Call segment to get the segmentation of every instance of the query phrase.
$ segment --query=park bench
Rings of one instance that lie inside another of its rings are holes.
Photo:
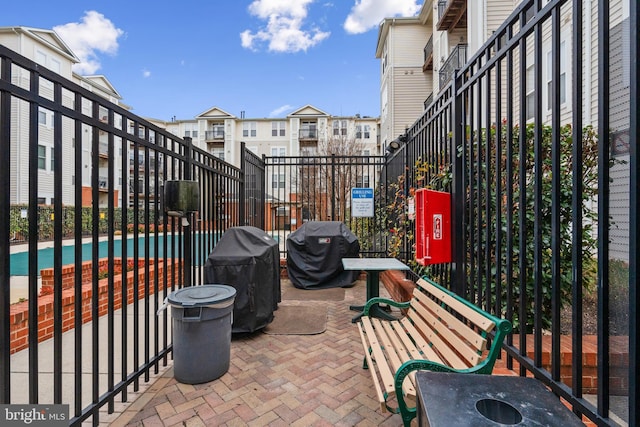
[[[365,352],[363,368],[370,370],[382,412],[388,410],[401,415],[405,426],[409,426],[416,413],[415,402],[416,398],[415,371],[422,370],[479,374],[491,374],[505,337],[513,328],[508,320],[500,319],[482,310],[427,278],[420,278],[409,302],[399,302],[384,298],[373,298],[366,303],[358,326]],[[383,320],[369,316],[369,308],[376,303],[383,303],[406,310],[406,315],[397,320]],[[398,406],[392,406],[394,397]]]

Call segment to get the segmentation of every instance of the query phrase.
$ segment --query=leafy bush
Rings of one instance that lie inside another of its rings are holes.
[[[10,236],[15,241],[28,241],[29,230],[28,205],[13,205],[10,209]],[[37,207],[37,226],[38,240],[52,240],[54,236],[54,207],[50,205],[42,205]],[[75,236],[75,218],[78,210],[72,206],[62,206],[62,238],[70,238]],[[94,212],[92,207],[80,207],[82,235],[91,235],[93,231],[93,218]],[[139,230],[144,232],[147,227],[152,233],[155,229],[155,213],[153,209],[149,213],[149,225],[145,226],[145,211],[141,208],[138,212]],[[108,230],[108,210],[104,208],[98,208],[98,234],[105,234]],[[114,208],[113,219],[114,230],[122,233],[122,208]],[[133,225],[135,212],[131,209],[127,209],[127,220],[131,232]],[[163,231],[163,227],[159,227],[159,231]]]
[[[495,128],[491,127],[488,142],[485,129],[480,138],[473,134],[469,154],[472,172],[466,185],[467,191],[467,250],[468,262],[474,260],[475,270],[468,266],[468,282],[480,300],[486,305],[494,307],[499,296],[501,301],[500,314],[506,315],[507,296],[510,289],[513,306],[513,324],[517,331],[523,321],[528,332],[533,328],[536,311],[540,313],[542,328],[550,328],[552,321],[552,222],[553,203],[552,130],[551,126],[542,126],[541,143],[542,162],[537,166],[540,173],[537,177],[534,148],[534,124],[526,125],[526,156],[524,160],[524,189],[520,180],[521,160],[517,157],[520,127],[513,127],[514,155],[512,166],[515,177],[507,176],[506,139],[503,132],[501,147],[496,144]],[[559,259],[560,307],[571,303],[572,280],[572,250],[573,146],[571,125],[563,125],[560,130],[560,174],[556,198],[559,205],[560,226],[556,236],[560,243]],[[589,206],[597,195],[598,171],[598,152],[597,135],[590,125],[583,130],[582,171],[583,192],[580,196],[583,231],[581,241],[583,268],[582,284],[587,292],[596,284],[596,236],[597,212]],[[536,230],[538,231],[542,249],[540,253],[541,277],[536,277],[534,270],[536,255]],[[508,230],[513,237],[513,251],[508,255],[505,241]],[[537,279],[541,287],[542,301],[538,306],[534,305]],[[519,319],[519,305],[526,304],[526,319]],[[523,252],[525,271],[519,271],[520,247]],[[513,205],[507,205],[506,194],[508,187],[512,192]],[[520,294],[520,277],[524,278],[526,296]],[[536,213],[536,182],[538,180],[540,200]],[[500,228],[503,240],[498,247],[497,232]],[[519,229],[521,219],[524,226],[523,243]],[[487,302],[486,287],[490,287],[491,300]],[[495,161],[499,155],[501,164],[497,169]],[[477,224],[481,224],[482,232],[478,233]],[[512,222],[507,222],[509,212]],[[521,206],[521,194],[525,202]],[[513,270],[508,273],[507,266]]]
[[[519,186],[520,161],[518,154],[520,130],[517,126],[512,129],[513,153],[512,164],[513,176],[507,176],[507,139],[504,125],[500,146],[496,142],[496,127],[476,132],[467,131],[465,202],[466,263],[468,299],[498,312],[502,317],[507,314],[507,297],[511,298],[514,328],[520,328],[519,305],[525,303],[527,331],[532,328],[536,312],[540,313],[543,328],[550,328],[552,320],[551,305],[552,255],[551,249],[552,231],[552,130],[550,126],[542,126],[541,141],[540,187],[541,201],[537,218],[535,208],[535,185],[534,124],[525,126],[524,189]],[[597,270],[595,257],[597,246],[596,236],[597,212],[590,207],[597,195],[598,144],[595,130],[590,126],[583,129],[582,172],[583,191],[581,195],[583,277],[581,282],[587,294],[595,287]],[[571,304],[572,276],[572,248],[573,146],[571,125],[565,125],[560,128],[560,182],[558,195],[560,226],[557,237],[560,241],[559,259],[560,263],[560,306]],[[419,274],[436,273],[414,262],[414,223],[407,213],[407,198],[413,196],[413,188],[406,188],[404,176],[399,176],[397,182],[389,185],[388,190],[391,200],[380,214],[384,220],[389,256],[407,259],[410,266]],[[412,171],[417,186],[444,191],[448,191],[452,182],[451,164],[439,158],[436,165],[418,159]],[[536,251],[536,222],[541,238],[541,278],[542,304],[534,306],[536,281],[534,270]],[[513,252],[507,254],[506,237],[509,230],[513,238]],[[525,270],[519,271],[520,247],[523,251]],[[507,188],[511,188],[512,204],[507,206]],[[524,279],[525,295],[520,295],[520,277]],[[522,219],[524,232],[521,244],[519,227]],[[501,242],[497,241],[497,230],[501,231]],[[525,205],[520,205],[521,190]],[[500,168],[495,163],[499,156]]]

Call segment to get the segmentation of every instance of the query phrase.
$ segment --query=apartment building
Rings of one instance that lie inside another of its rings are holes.
[[[234,165],[239,166],[241,142],[245,143],[247,148],[259,156],[295,156],[335,154],[340,155],[376,155],[380,153],[378,138],[378,118],[358,115],[348,116],[334,116],[312,105],[306,105],[281,118],[247,118],[242,111],[239,117],[218,107],[213,107],[199,114],[193,119],[180,119],[167,122],[149,119],[155,124],[180,137],[191,137],[194,145]]]
[[[454,70],[463,66],[524,1],[517,0],[426,0],[417,17],[384,19],[380,25],[375,56],[380,59],[380,83],[381,103],[380,133],[382,149],[422,115],[425,109],[451,81]],[[524,108],[527,122],[534,122],[534,100],[537,92],[541,95],[542,117],[543,123],[551,123],[552,66],[554,59],[559,59],[560,77],[560,115],[562,124],[571,123],[573,109],[582,108],[584,125],[598,126],[598,53],[601,41],[598,36],[598,1],[584,0],[581,12],[583,19],[582,38],[583,42],[582,57],[583,106],[573,106],[571,93],[573,74],[572,53],[574,48],[572,3],[567,2],[561,10],[560,50],[556,53],[552,52],[550,24],[542,28],[541,64],[535,65],[534,38],[529,36],[524,57],[514,56],[512,64],[503,63],[502,79],[506,79],[506,67],[510,66],[515,73],[513,78],[515,115],[519,117],[520,108]],[[612,257],[626,260],[629,224],[628,217],[628,187],[629,125],[630,40],[629,0],[614,0],[609,3],[611,20],[608,44],[611,68],[609,83],[610,106],[609,117],[612,142],[612,156],[621,161],[612,167],[610,188],[612,220],[610,252]],[[496,121],[495,102],[488,116],[492,123],[482,123],[482,127],[490,125]],[[535,88],[535,70],[541,69],[542,87]],[[518,76],[521,61],[526,62],[526,75]],[[522,84],[526,86],[524,100],[519,100],[519,89]],[[491,99],[495,99],[496,93],[490,93]],[[542,6],[549,2],[542,0]],[[481,120],[486,120],[484,113]]]
[[[72,65],[80,61],[55,31],[19,26],[17,27],[0,27],[0,44],[5,46],[70,80],[88,90],[123,108],[128,109],[121,101],[121,96],[105,76],[80,76],[72,71]],[[12,126],[11,145],[11,181],[10,196],[12,204],[28,204],[29,188],[29,158],[32,154],[29,150],[29,104],[14,98],[11,104],[12,116],[19,122],[19,126]],[[62,118],[62,155],[65,166],[63,169],[62,204],[74,205],[76,185],[82,185],[83,207],[92,205],[91,162],[91,141],[92,129],[83,124],[82,157],[84,165],[82,177],[77,178],[73,175],[74,167],[74,146],[76,145],[73,120]],[[54,129],[53,112],[41,107],[38,112],[38,177],[39,185],[38,204],[53,204],[54,200],[53,180],[55,163],[53,135]],[[108,203],[108,193],[107,172],[110,161],[120,166],[122,156],[127,154],[120,149],[110,157],[107,152],[107,136],[101,132],[99,139],[99,205],[106,207]],[[30,74],[16,67],[12,71],[12,82],[28,90],[30,82]],[[115,206],[119,206],[124,186],[122,169],[116,168],[115,188],[113,194]],[[53,83],[41,77],[39,84],[39,88],[41,96],[53,98]],[[63,102],[72,108],[74,100],[63,90]],[[91,116],[91,104],[83,103],[83,112]]]
[[[380,123],[381,143],[384,149],[386,145],[413,124],[422,114],[425,108],[450,81],[454,70],[461,67],[473,51],[478,49],[512,12],[516,3],[514,0],[481,0],[477,1],[457,0],[425,0],[419,13],[416,17],[394,18],[387,18],[382,21],[379,27],[376,51],[376,57],[380,59],[380,74],[381,114]]]

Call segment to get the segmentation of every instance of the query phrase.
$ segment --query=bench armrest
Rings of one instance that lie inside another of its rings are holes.
[[[394,385],[396,392],[396,397],[398,405],[398,411],[401,415],[406,426],[416,415],[417,407],[408,407],[405,401],[402,386],[405,379],[408,375],[415,371],[422,370],[437,372],[470,373],[474,373],[476,371],[475,367],[461,370],[449,367],[439,363],[427,360],[419,360],[417,359],[408,361],[402,364],[395,374]]]
[[[407,308],[410,306],[410,302],[398,302],[394,300],[386,298],[380,297],[375,297],[368,300],[365,305],[363,309],[363,315],[368,317],[370,308],[374,305],[382,303],[383,304],[387,304],[391,306],[403,309],[403,308]]]

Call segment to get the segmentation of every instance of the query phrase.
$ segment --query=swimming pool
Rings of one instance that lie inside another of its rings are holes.
[[[209,253],[208,246],[212,249],[217,241],[219,233],[194,235],[195,251],[192,257],[192,265],[203,265]],[[29,256],[28,251],[14,253],[10,255],[10,276],[28,276]],[[165,256],[164,247],[164,239],[167,238],[167,257],[172,257],[175,249],[176,257],[180,251],[180,241],[179,236],[169,235],[158,235],[158,251],[157,255],[160,259]],[[54,247],[40,248],[37,253],[38,275],[42,269],[53,267]],[[62,250],[62,265],[75,263],[75,245],[63,245]],[[88,261],[93,259],[93,242],[82,243],[82,261]],[[108,240],[98,241],[98,258],[104,258],[109,256]],[[123,239],[114,239],[113,257],[121,257],[123,245]],[[138,237],[138,257],[145,258],[145,236]],[[126,243],[126,249],[127,257],[133,257],[134,245],[135,238],[127,238]],[[149,238],[149,258],[155,257],[156,236],[152,235]],[[201,257],[199,252],[206,252]],[[199,242],[202,235],[203,241]],[[201,249],[201,244],[206,246]]]

